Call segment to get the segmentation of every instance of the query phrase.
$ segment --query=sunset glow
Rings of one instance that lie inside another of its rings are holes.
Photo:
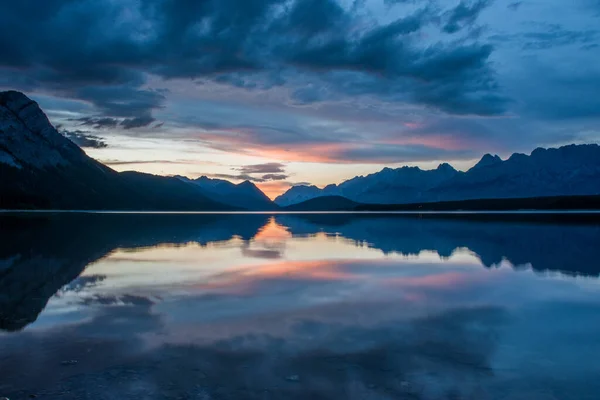
[[[313,184],[321,187],[391,167],[414,166],[432,170],[445,161],[461,171],[471,168],[486,152],[506,158],[515,152],[529,153],[537,147],[556,147],[569,143],[599,143],[597,88],[598,72],[597,32],[598,12],[589,0],[575,6],[556,0],[535,3],[487,1],[425,2],[323,0],[319,2],[291,0],[283,7],[277,0],[259,0],[253,12],[230,13],[237,7],[247,7],[247,1],[213,2],[205,9],[186,10],[183,3],[167,8],[161,0],[113,2],[101,0],[80,5],[60,0],[45,4],[39,15],[26,12],[26,8],[8,7],[2,18],[5,36],[14,38],[0,63],[0,89],[18,89],[37,101],[60,130],[79,142],[88,154],[119,171],[132,170],[162,175],[207,176],[239,183],[250,179],[272,199],[297,184]],[[282,163],[281,172],[250,175],[238,172],[247,165]],[[309,23],[300,16],[311,15],[316,24]]]

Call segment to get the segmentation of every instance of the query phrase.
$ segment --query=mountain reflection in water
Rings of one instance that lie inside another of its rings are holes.
[[[331,214],[230,215],[190,214],[8,214],[0,217],[0,342],[0,397],[21,398],[34,394],[54,399],[105,398],[275,399],[336,398],[493,399],[595,399],[600,390],[597,359],[600,354],[600,281],[600,224],[593,216],[423,216]]]

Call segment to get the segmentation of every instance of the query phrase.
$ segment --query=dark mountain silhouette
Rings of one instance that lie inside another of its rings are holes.
[[[134,249],[167,244],[197,243],[201,245],[228,240],[237,236],[248,243],[272,218],[265,214],[195,214],[77,214],[67,213],[53,214],[38,213],[22,215],[0,215],[0,330],[19,330],[34,321],[54,294],[79,276],[86,266],[118,248]],[[319,232],[336,234],[360,244],[379,249],[386,253],[417,254],[424,250],[435,250],[442,256],[448,256],[458,249],[468,249],[478,255],[486,266],[493,267],[506,258],[518,268],[532,268],[539,272],[552,271],[573,275],[600,276],[600,266],[597,261],[600,257],[600,231],[599,216],[553,215],[468,215],[426,216],[327,214],[281,214],[275,216],[276,222],[284,226],[295,236],[313,235]]]
[[[502,163],[502,162],[501,158],[497,155],[485,154],[482,158],[472,169],[483,168],[497,164]]]
[[[201,188],[204,194],[213,200],[241,209],[269,211],[278,209],[278,206],[272,201],[252,182],[246,181],[238,184],[234,184],[228,181],[219,179],[211,179],[205,176],[192,180],[186,177],[177,176],[178,178],[185,182],[194,184]]]
[[[459,174],[455,169],[448,164],[441,164],[436,170],[424,171],[417,167],[404,167],[396,169],[386,168],[375,174],[353,178],[338,185],[330,185],[322,189],[312,186],[297,186],[275,199],[276,203],[282,206],[287,206],[317,197],[330,196],[342,196],[359,203],[389,204],[399,202],[395,199],[403,198],[421,200],[424,192]]]
[[[466,172],[457,171],[448,164],[441,164],[436,170],[424,171],[417,167],[404,167],[396,169],[386,168],[377,173],[366,176],[356,177],[339,185],[330,185],[322,189],[312,186],[295,186],[274,201],[281,206],[288,206],[321,196],[343,196],[358,203],[375,204],[401,204],[483,199],[500,199],[557,196],[600,195],[600,145],[591,145],[572,145],[554,149],[535,149],[530,156],[522,154],[514,154],[507,160],[503,161],[499,157],[487,154],[472,168]]]
[[[500,162],[487,162],[453,178],[431,190],[429,194],[431,199],[442,200],[457,200],[483,198],[504,198],[579,195],[600,195],[600,146],[595,145],[570,145],[555,149],[546,149],[538,148],[529,156],[522,154],[514,154],[507,160]]]
[[[235,193],[236,201],[222,201],[211,192],[205,192],[200,185],[191,184],[174,177],[165,177],[135,172],[118,173],[87,156],[79,147],[59,133],[50,123],[46,116],[36,103],[18,91],[0,92],[0,174],[2,181],[0,188],[0,209],[56,209],[139,210],[245,210],[244,201],[248,195],[248,205],[253,207],[258,205],[258,198],[262,194],[265,206],[272,204],[256,186]],[[242,189],[249,185],[238,185]]]

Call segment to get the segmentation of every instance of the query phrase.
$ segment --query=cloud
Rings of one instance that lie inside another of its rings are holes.
[[[122,85],[123,86],[89,86],[78,89],[75,95],[78,98],[92,102],[103,114],[112,116],[123,117],[131,117],[133,121],[151,119],[150,114],[153,110],[161,108],[165,99],[165,95],[159,91],[138,89]]]
[[[235,174],[230,174],[216,173],[214,174],[201,174],[203,175],[214,178],[230,180],[237,180],[255,182],[259,183],[263,183],[271,181],[275,181],[284,180],[290,176],[283,174],[266,174],[259,177],[249,174],[245,173]]]
[[[144,115],[133,118],[122,119],[109,117],[84,117],[73,119],[68,119],[71,121],[78,122],[83,126],[89,126],[98,129],[116,129],[117,127],[121,127],[126,130],[144,127],[147,127],[157,120],[149,115]],[[162,127],[162,122],[153,127],[157,129]]]
[[[263,164],[257,164],[244,166],[236,169],[243,173],[248,174],[256,174],[254,173],[262,174],[266,174],[270,173],[272,174],[277,173],[281,173],[285,172],[285,164],[279,163],[265,163]]]
[[[348,95],[345,88],[328,79],[330,73],[357,72],[363,80],[362,92],[389,101],[410,101],[450,113],[490,115],[503,112],[498,86],[488,83],[495,79],[488,59],[493,49],[487,46],[464,42],[469,38],[431,45],[420,42],[424,29],[435,29],[440,16],[438,8],[429,6],[385,24],[366,21],[357,7],[345,8],[336,0],[233,0],[180,1],[154,0],[113,2],[108,0],[74,2],[70,0],[50,0],[40,7],[32,0],[6,6],[0,18],[0,36],[13,38],[0,44],[0,70],[18,69],[27,82],[21,84],[29,89],[42,88],[58,95],[90,102],[104,117],[125,118],[124,127],[139,127],[165,105],[167,93],[148,88],[149,77],[206,79],[250,90],[291,84],[283,76],[299,75],[307,79],[322,79],[329,82],[327,89],[315,87],[295,87],[292,98],[302,104]],[[456,32],[472,24],[489,2],[481,0],[472,3],[462,3],[447,13],[447,21],[440,32]],[[461,99],[447,104],[444,97],[430,94],[450,92]],[[482,50],[469,52],[474,62],[456,60],[475,47]],[[495,98],[492,107],[485,107],[488,98]],[[439,72],[431,76],[431,70],[437,62]],[[421,72],[424,65],[428,71],[425,75]],[[405,95],[391,96],[390,91]]]
[[[200,175],[207,176],[213,178],[229,180],[237,180],[255,182],[265,182],[265,180],[261,178],[252,176],[248,174],[230,174],[218,173],[214,173],[212,174],[202,174]]]
[[[149,116],[145,116],[141,117],[138,117],[130,119],[126,119],[122,121],[120,125],[125,129],[132,129],[136,128],[145,127],[151,125],[155,120],[153,117]]]
[[[75,130],[77,131],[60,130],[61,134],[82,148],[90,148],[99,149],[108,147],[105,141],[101,138],[97,136],[91,134],[87,131]]]
[[[72,121],[80,122],[84,126],[89,126],[93,127],[97,129],[110,128],[116,128],[120,121],[114,118],[105,117],[101,118],[93,117],[81,117],[83,118],[71,119]]]
[[[327,94],[326,89],[322,87],[318,87],[314,85],[309,85],[309,86],[295,90],[291,95],[292,100],[298,104],[309,104],[321,101],[327,99]]]
[[[267,174],[262,176],[263,181],[270,181],[285,180],[290,176],[283,174]]]
[[[483,142],[498,146],[504,129],[509,128],[517,133],[515,126],[507,125],[508,119],[489,121],[495,129],[489,128],[484,119],[475,120],[458,117],[425,116],[422,121],[406,126],[387,126],[381,131],[374,129],[372,121],[362,121],[358,115],[355,130],[340,129],[333,123],[318,125],[312,120],[313,125],[305,126],[282,125],[266,126],[257,125],[229,126],[214,126],[208,123],[213,129],[194,134],[196,139],[201,140],[203,145],[219,151],[285,161],[348,164],[357,163],[372,164],[412,162],[432,160],[458,160],[475,158],[482,151],[488,151]],[[275,171],[281,168],[281,172],[269,172],[267,173],[286,175],[283,168],[284,164],[275,163],[242,170],[247,173],[266,171],[271,167]],[[371,129],[363,134],[362,129]]]
[[[198,140],[201,147],[268,158],[275,161],[362,163],[379,163],[435,157],[467,158],[466,147],[487,141],[487,146],[525,146],[541,140],[548,145],[559,138],[552,132],[572,130],[575,136],[592,125],[575,124],[572,119],[597,118],[597,96],[593,92],[598,62],[597,0],[583,0],[581,8],[556,0],[537,2],[474,0],[397,0],[371,1],[329,0],[122,0],[49,0],[40,5],[34,0],[6,3],[0,15],[0,36],[11,38],[0,42],[0,86],[12,86],[46,98],[52,121],[84,117],[68,129],[117,129],[127,136]],[[465,131],[440,131],[419,134],[405,130],[402,123],[414,119],[434,125],[450,116],[473,122]],[[253,174],[254,179],[286,173],[272,171]],[[495,124],[507,130],[503,134],[489,128]],[[69,109],[55,99],[71,99]],[[237,112],[222,111],[234,103]]]
[[[257,183],[263,183],[286,180],[289,176],[284,173],[286,165],[281,163],[274,163],[256,164],[233,168],[231,169],[240,173],[232,174],[219,173],[213,174],[203,174],[205,175],[214,178],[233,180],[249,181]]]
[[[565,29],[561,24],[538,24],[536,29],[514,34],[501,34],[492,36],[491,39],[497,42],[512,42],[518,44],[523,50],[546,50],[558,47],[574,45],[583,46],[592,46],[596,45],[600,36],[600,31],[591,29],[585,30],[573,30]]]
[[[414,3],[418,0],[384,0],[384,4],[388,6],[391,6],[401,4],[407,4]]]
[[[524,1],[515,1],[511,3],[507,6],[510,10],[516,11],[522,6],[523,2]]]
[[[470,26],[475,23],[476,19],[483,10],[491,5],[492,0],[476,0],[471,2],[463,0],[452,10],[447,15],[447,20],[442,29],[447,33],[455,33],[468,26]]]

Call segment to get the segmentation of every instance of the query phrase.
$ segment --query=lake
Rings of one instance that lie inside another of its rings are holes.
[[[25,213],[0,215],[0,397],[52,399],[416,399],[599,399],[600,395],[600,226],[599,215],[472,214],[468,215],[318,214],[143,214]]]

